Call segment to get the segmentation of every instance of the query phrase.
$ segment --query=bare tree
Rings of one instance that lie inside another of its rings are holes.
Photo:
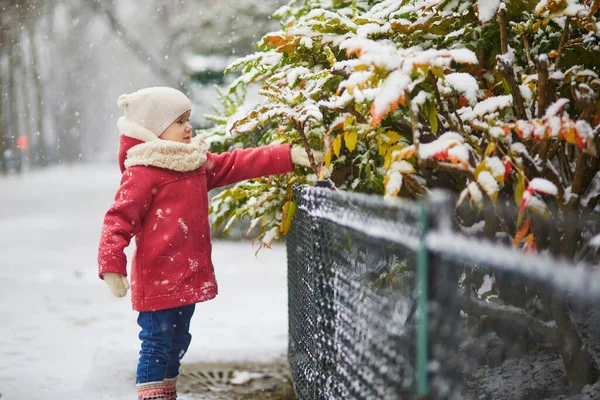
[[[131,49],[134,55],[142,62],[146,64],[153,70],[156,75],[161,77],[167,83],[174,86],[180,86],[182,78],[181,74],[173,71],[173,61],[163,62],[169,59],[168,56],[161,58],[152,52],[142,39],[135,36],[132,32],[131,28],[122,22],[117,13],[116,9],[116,5],[114,1],[98,2],[100,1],[95,1],[86,3],[88,7],[97,13],[106,17],[113,31],[118,39],[126,46]],[[168,13],[160,11],[159,15],[163,21],[168,18]],[[164,51],[169,47],[163,47]]]

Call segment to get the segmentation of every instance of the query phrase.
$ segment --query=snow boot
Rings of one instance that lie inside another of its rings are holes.
[[[165,379],[164,382],[164,388],[163,386],[164,394],[164,400],[176,400],[177,398],[176,384],[177,378],[172,378],[170,379]]]
[[[138,400],[164,400],[164,381],[158,381],[156,382],[152,382],[137,384],[136,386],[137,390]]]

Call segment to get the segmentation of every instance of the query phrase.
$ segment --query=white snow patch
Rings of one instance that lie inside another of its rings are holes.
[[[589,139],[590,140],[594,138],[594,129],[590,126],[588,122],[584,120],[577,120],[575,124],[575,127],[579,135],[580,136],[585,140]]]
[[[391,169],[395,171],[397,171],[403,174],[410,174],[415,172],[414,166],[405,160],[401,160],[401,161],[393,163]]]
[[[422,143],[419,147],[419,157],[422,159],[428,159],[447,150],[448,154],[460,158],[463,162],[468,162],[468,150],[462,146],[464,139],[461,135],[455,132],[446,132],[437,139],[429,143]]]
[[[471,196],[472,199],[476,204],[481,205],[483,201],[483,194],[479,188],[479,187],[476,182],[470,182],[467,188],[468,191]]]
[[[559,114],[565,106],[569,103],[569,99],[564,98],[560,98],[560,99],[550,105],[547,110],[544,118],[548,118],[553,117]]]
[[[542,193],[556,196],[558,194],[558,190],[555,184],[546,179],[542,178],[535,178],[530,181],[529,186],[534,192]]]
[[[510,148],[512,152],[517,153],[515,154],[527,153],[527,149],[525,145],[524,144],[520,142],[516,142],[516,143],[511,144]]]
[[[376,115],[380,115],[386,113],[391,105],[397,101],[401,95],[405,93],[411,83],[411,79],[402,71],[396,70],[389,75],[380,87],[379,93],[377,94],[373,103],[374,111]]]
[[[468,227],[462,226],[459,225],[460,231],[468,235],[474,235],[483,232],[485,227],[485,221],[481,220]]]
[[[445,75],[445,81],[454,89],[459,92],[464,93],[465,97],[469,102],[471,104],[475,104],[477,101],[477,93],[479,89],[477,81],[473,76],[467,73],[452,73]]]
[[[468,107],[464,107],[456,111],[462,116],[463,120],[471,121],[476,118],[496,111],[512,105],[513,100],[512,95],[502,95],[498,96],[491,97],[476,104],[474,108]]]
[[[262,241],[265,245],[269,246],[277,235],[278,228],[276,227],[275,227],[271,229],[264,234]]]
[[[450,51],[450,53],[455,61],[459,63],[472,64],[477,64],[478,60],[476,54],[472,51],[468,49],[454,49]]]
[[[522,97],[526,100],[532,100],[533,96],[533,93],[531,89],[526,85],[519,85],[519,90]]]
[[[236,385],[242,385],[246,384],[255,379],[261,379],[267,377],[268,375],[261,373],[252,372],[244,371],[234,371],[231,378],[229,380],[231,384]]]
[[[483,24],[491,20],[497,11],[500,5],[500,0],[477,0],[477,4],[479,12],[479,19]]]
[[[503,163],[502,162],[499,157],[495,156],[493,157],[486,157],[485,159],[485,163],[486,165],[489,169],[492,175],[496,178],[501,177],[499,176],[504,176],[505,172],[505,168]]]
[[[489,171],[481,171],[477,177],[477,182],[487,194],[491,197],[498,193],[499,189],[498,183]]]
[[[597,234],[591,238],[589,242],[588,241],[589,246],[596,248],[600,247],[600,234]]]
[[[388,175],[388,180],[385,187],[385,197],[389,197],[393,196],[399,192],[402,186],[403,178],[402,174],[398,171],[391,171]]]
[[[545,214],[547,210],[547,206],[546,205],[543,201],[538,198],[534,196],[532,196],[527,202],[527,208],[536,211],[538,214],[543,215]]]

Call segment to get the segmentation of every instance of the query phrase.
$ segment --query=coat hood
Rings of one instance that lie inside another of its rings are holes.
[[[197,169],[206,161],[208,146],[202,136],[195,136],[190,144],[162,140],[153,133],[140,125],[129,122],[122,116],[117,123],[120,132],[119,165],[122,173],[129,167],[138,165],[153,166],[183,172]]]

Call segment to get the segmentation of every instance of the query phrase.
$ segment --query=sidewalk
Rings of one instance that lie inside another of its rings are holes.
[[[51,398],[71,399],[122,400],[135,398],[135,371],[139,348],[137,314],[131,310],[129,299],[117,299],[111,296],[104,283],[97,277],[96,252],[103,215],[110,204],[119,181],[118,168],[110,167],[59,167],[18,177],[0,177],[0,320],[3,328],[0,334],[0,393],[3,399],[41,400]],[[198,305],[191,326],[193,341],[183,364],[243,362],[254,363],[285,359],[287,348],[287,295],[285,246],[281,244],[259,251],[257,258],[250,242],[214,241],[213,256],[220,293],[216,299]]]

